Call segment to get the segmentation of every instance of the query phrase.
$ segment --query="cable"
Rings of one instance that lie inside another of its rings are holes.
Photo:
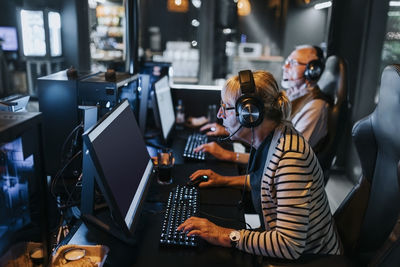
[[[78,203],[79,205],[80,201],[78,200],[72,201],[72,203],[70,202],[78,186],[82,184],[81,181],[83,173],[82,172],[78,178],[77,182],[76,182],[74,187],[72,191],[68,196],[65,206],[67,206],[67,207],[71,205],[74,205]]]
[[[58,204],[62,204],[58,202],[57,197],[54,192],[54,188],[58,179],[59,179],[64,171],[73,161],[76,158],[81,154],[82,154],[82,150],[80,150],[73,156],[68,161],[58,172],[54,177],[53,179],[50,187],[50,191],[52,195],[56,200]],[[68,194],[70,193],[67,190]]]
[[[247,229],[254,230],[249,223],[246,222],[239,219],[232,219],[221,217],[214,215],[208,213],[203,211],[200,211],[200,213],[209,217],[210,217],[221,220],[228,221],[233,221],[242,223],[248,227],[249,228]]]
[[[83,122],[82,122],[74,128],[69,134],[65,140],[61,148],[60,161],[63,162],[63,157],[65,150],[66,145],[69,139],[70,139],[72,135],[82,127],[83,127]]]
[[[247,172],[249,172],[250,162],[250,158],[247,164],[245,175],[245,179],[243,187],[242,194],[241,198],[238,203],[238,208],[239,210],[243,209],[243,206],[245,191],[246,190],[247,178],[250,174]],[[250,150],[250,155],[252,154],[255,136],[254,135],[254,127],[251,128],[252,134],[252,140]]]

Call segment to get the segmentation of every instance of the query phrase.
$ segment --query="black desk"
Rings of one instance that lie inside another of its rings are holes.
[[[68,243],[86,245],[103,244],[108,246],[110,250],[106,263],[107,266],[194,266],[249,266],[253,266],[252,261],[254,256],[231,249],[214,246],[202,241],[199,248],[160,247],[159,240],[166,202],[171,189],[177,185],[182,185],[187,183],[191,174],[198,169],[211,169],[216,172],[225,175],[238,175],[238,169],[234,163],[219,162],[214,159],[209,159],[205,162],[187,161],[182,158],[182,154],[189,131],[180,131],[175,134],[171,145],[176,161],[172,172],[173,184],[169,185],[158,185],[155,175],[152,175],[148,192],[134,234],[134,245],[128,245],[90,224],[82,223],[76,232]],[[241,197],[241,191],[237,189],[227,188],[200,189],[200,217],[204,217],[221,226],[241,229],[245,227],[243,212],[237,208],[237,204]],[[215,216],[229,219],[227,220],[217,219]]]
[[[72,244],[103,244],[108,246],[110,250],[106,263],[107,266],[175,266],[244,266],[252,266],[252,256],[232,249],[213,246],[203,242],[199,248],[192,248],[160,247],[159,242],[161,222],[163,218],[162,205],[152,203],[145,206],[136,229],[135,236],[136,245],[129,246],[89,225],[82,224],[74,236],[69,243]],[[231,213],[231,218],[239,215],[236,208],[225,208],[225,215]],[[231,226],[231,222],[224,222],[213,219],[212,220],[220,225]],[[212,206],[210,211],[204,204],[201,208],[206,210],[211,213],[215,206]]]
[[[165,186],[157,184],[155,177],[153,175],[148,194],[134,235],[135,245],[127,245],[119,240],[89,224],[82,223],[68,244],[103,244],[109,247],[110,251],[106,262],[107,266],[201,266],[253,266],[252,260],[256,257],[228,248],[217,247],[201,241],[200,248],[159,247],[159,240],[165,205],[169,191],[177,184],[183,184],[187,182],[188,177],[193,171],[207,166],[219,168],[220,172],[224,170],[233,175],[237,166],[233,164],[210,164],[193,162],[174,166],[173,174],[174,184]],[[200,189],[200,215],[221,226],[230,227],[240,229],[245,227],[243,221],[243,212],[238,209],[236,205],[241,196],[240,190],[225,188]],[[219,216],[230,220],[215,219],[212,215]]]

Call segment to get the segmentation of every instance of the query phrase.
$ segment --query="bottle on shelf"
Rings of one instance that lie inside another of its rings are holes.
[[[182,128],[185,121],[185,118],[184,107],[181,99],[179,99],[176,108],[176,124],[178,128]]]

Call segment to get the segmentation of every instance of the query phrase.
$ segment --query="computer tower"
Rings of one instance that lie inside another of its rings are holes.
[[[116,72],[115,71],[114,76],[106,79],[106,73],[101,72],[94,75],[80,80],[79,85],[79,101],[81,105],[89,106],[96,105],[98,106],[99,118],[103,116],[115,106],[123,99],[127,98],[134,113],[136,118],[138,118],[139,99],[138,90],[139,75],[132,75],[128,73]]]
[[[38,84],[39,111],[42,112],[43,120],[44,151],[45,155],[46,174],[54,176],[61,167],[61,163],[64,151],[61,151],[64,143],[71,132],[80,124],[80,120],[78,111],[79,101],[79,97],[78,84],[80,80],[96,74],[94,73],[79,73],[73,78],[67,76],[67,69],[53,74],[39,78],[37,82]]]

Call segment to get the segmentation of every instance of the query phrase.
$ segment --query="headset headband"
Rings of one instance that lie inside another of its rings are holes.
[[[239,72],[239,81],[242,94],[248,94],[255,93],[255,84],[253,76],[251,71],[249,70],[244,70]]]

